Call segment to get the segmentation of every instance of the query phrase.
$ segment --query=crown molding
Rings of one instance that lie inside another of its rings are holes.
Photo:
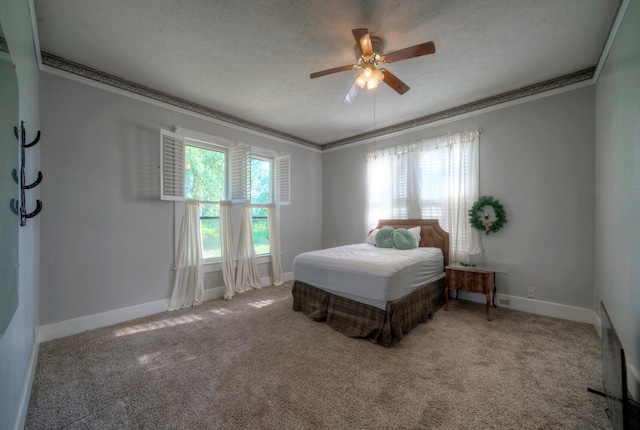
[[[328,143],[322,146],[323,152],[347,145],[399,134],[435,123],[439,123],[457,117],[461,117],[475,111],[485,110],[491,107],[508,103],[521,99],[576,84],[593,79],[596,67],[594,67],[532,85],[479,100],[453,108],[369,132]]]
[[[621,0],[616,11],[615,18],[611,25],[608,38],[602,50],[598,64],[594,76],[594,82],[598,81],[601,71],[605,64],[618,32],[626,13],[626,12],[631,0]]]
[[[342,147],[400,134],[413,130],[438,124],[481,111],[500,105],[510,104],[520,99],[530,98],[542,93],[555,94],[559,88],[575,89],[576,84],[590,84],[594,82],[597,66],[503,93],[446,110],[354,136],[320,145],[283,132],[256,124],[221,112],[126,80],[47,53],[42,51],[42,64],[51,68],[90,80],[169,105],[240,128],[271,136],[284,141],[301,145],[316,151],[329,151]],[[0,51],[8,51],[5,40],[0,36]]]
[[[317,150],[321,149],[320,145],[286,133],[251,122],[242,119],[156,90],[91,68],[42,51],[42,64],[49,67],[91,80],[122,90],[208,117],[235,126],[271,136],[290,142],[296,143]]]

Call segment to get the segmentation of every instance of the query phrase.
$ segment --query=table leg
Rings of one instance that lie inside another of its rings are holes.
[[[495,284],[494,283],[493,292],[493,300],[492,298],[493,307],[495,308],[497,307],[495,303],[495,298],[497,293],[497,289]]]
[[[445,284],[445,292],[444,290],[445,297],[445,301],[446,301],[445,305],[444,310],[447,311],[449,306],[449,289],[448,285]]]
[[[489,291],[486,295],[487,302],[486,303],[486,310],[487,320],[490,321],[491,321],[490,313],[491,303],[491,294]]]

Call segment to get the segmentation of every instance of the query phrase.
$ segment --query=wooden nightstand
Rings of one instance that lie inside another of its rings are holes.
[[[489,265],[464,266],[457,263],[445,267],[446,276],[445,287],[445,310],[448,310],[449,302],[449,289],[456,289],[456,300],[458,297],[458,291],[466,291],[484,294],[486,295],[486,312],[487,320],[491,321],[490,312],[491,303],[495,309],[495,298],[497,291],[495,280],[495,273],[508,273],[509,268],[505,266]],[[490,291],[493,290],[493,298]]]

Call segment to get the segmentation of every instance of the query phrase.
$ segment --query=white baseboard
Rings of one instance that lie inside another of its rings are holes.
[[[539,315],[547,316],[566,320],[593,324],[595,312],[591,309],[577,307],[515,296],[511,296],[502,294],[497,294],[495,300],[497,306]],[[479,303],[486,303],[486,297],[484,294],[472,293],[461,291],[458,298]],[[500,299],[507,300],[509,304],[501,304]]]
[[[208,301],[224,297],[224,292],[225,294],[226,287],[222,286],[220,287],[215,287],[204,291],[204,301]]]
[[[44,325],[39,327],[39,337],[41,342],[45,342],[83,332],[84,331],[103,327],[158,313],[164,312],[168,310],[170,299],[163,299],[156,301],[109,311],[97,314],[89,315],[55,323]],[[206,301],[220,298],[224,296],[225,287],[221,286],[205,290],[204,300]],[[271,277],[260,278],[262,286],[271,285]],[[286,281],[293,279],[293,272],[284,273]]]
[[[101,313],[79,317],[68,320],[50,324],[44,325],[40,327],[40,337],[42,342],[46,342],[55,339],[68,336],[86,331],[111,325],[161,312],[167,311],[170,301],[168,298],[156,301],[128,307],[116,309]]]
[[[26,417],[30,399],[31,392],[37,364],[37,359],[39,351],[40,340],[39,339],[39,330],[34,328],[34,337],[28,365],[28,373],[23,385],[17,418],[15,425],[15,430],[21,430],[24,428],[26,421]]]
[[[217,287],[205,290],[205,294],[204,301],[212,300],[224,297],[224,295],[226,288],[223,286]],[[270,277],[264,277],[260,279],[262,288],[267,286],[272,285],[272,281]],[[284,274],[285,282],[293,279],[293,272],[289,272]]]

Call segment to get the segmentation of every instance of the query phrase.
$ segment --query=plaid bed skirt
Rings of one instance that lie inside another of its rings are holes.
[[[348,336],[366,338],[374,342],[385,346],[389,346],[402,339],[404,334],[408,332],[418,324],[427,321],[444,303],[445,299],[444,294],[445,278],[443,277],[417,289],[410,293],[392,302],[388,302],[385,310],[332,294],[320,289],[299,281],[295,281],[292,288],[293,302],[293,311],[300,311],[316,321],[325,321],[334,329]]]

